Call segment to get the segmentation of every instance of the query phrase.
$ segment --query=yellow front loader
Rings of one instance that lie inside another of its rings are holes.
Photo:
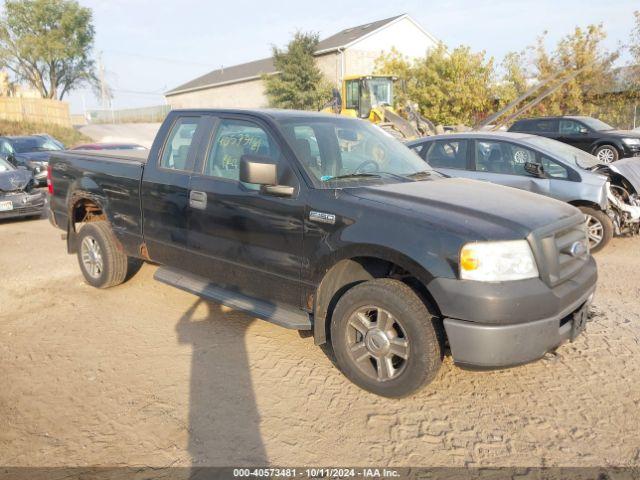
[[[366,76],[348,76],[343,79],[341,93],[335,88],[332,103],[323,111],[329,111],[347,116],[366,119],[379,126],[395,136],[405,140],[422,137],[433,133],[435,129],[432,123],[420,116],[415,105],[409,104],[398,106],[398,111],[394,107],[394,90],[398,83],[397,77],[380,75],[368,75]]]

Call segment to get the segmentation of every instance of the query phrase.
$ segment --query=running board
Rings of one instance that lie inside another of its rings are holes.
[[[238,292],[228,290],[215,285],[205,278],[170,267],[159,267],[153,278],[158,281],[221,304],[236,310],[241,310],[283,327],[298,330],[312,330],[312,324],[308,313],[285,306],[257,299]]]

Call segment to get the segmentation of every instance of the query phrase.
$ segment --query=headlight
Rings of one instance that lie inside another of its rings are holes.
[[[526,240],[517,240],[513,241],[468,243],[462,247],[460,254],[460,279],[491,282],[518,280],[538,277],[539,273],[530,246]]]
[[[623,138],[622,140],[625,144],[629,146],[636,145],[640,145],[640,138]]]

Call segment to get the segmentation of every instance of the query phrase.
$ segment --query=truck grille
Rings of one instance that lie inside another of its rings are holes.
[[[573,255],[571,249],[576,242],[582,242],[588,247],[585,221],[583,214],[578,214],[572,217],[536,230],[531,234],[529,240],[535,255],[542,280],[550,286],[553,287],[570,279],[584,266],[588,259],[588,255]]]

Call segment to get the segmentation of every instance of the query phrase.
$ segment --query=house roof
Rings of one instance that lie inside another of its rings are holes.
[[[258,78],[262,75],[276,73],[273,58],[269,57],[212,71],[166,92],[166,96],[232,83],[237,83]],[[327,53],[346,47],[381,28],[407,15],[405,14],[392,17],[345,29],[319,42],[315,54],[319,55]]]

